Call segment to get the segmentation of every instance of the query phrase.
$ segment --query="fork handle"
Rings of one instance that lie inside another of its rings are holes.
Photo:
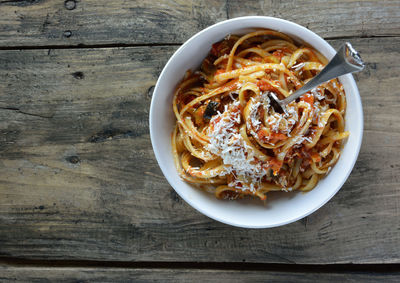
[[[365,65],[361,58],[359,54],[352,46],[348,41],[341,46],[336,54],[333,58],[324,69],[311,80],[298,90],[291,95],[282,100],[280,104],[285,105],[295,100],[302,95],[310,91],[325,82],[343,75],[363,70]]]

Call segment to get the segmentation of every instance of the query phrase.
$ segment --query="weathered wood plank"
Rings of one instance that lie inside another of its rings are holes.
[[[0,46],[18,46],[25,45],[32,46],[51,45],[108,44],[123,43],[128,44],[181,43],[198,31],[216,22],[226,19],[226,13],[225,0],[201,1],[190,0],[186,1],[179,0],[175,1],[164,0],[160,1],[129,1],[123,0],[103,1],[93,0],[77,1],[73,0],[59,1],[52,0],[48,1],[40,0],[36,1],[0,1]]]
[[[228,13],[230,18],[249,15],[271,16],[293,21],[308,28],[322,36],[330,38],[347,36],[363,36],[361,37],[399,35],[400,19],[400,1],[296,1],[254,0],[246,1],[245,5],[239,0],[228,0]]]
[[[137,269],[115,268],[53,268],[31,267],[14,267],[0,266],[0,282],[79,282],[88,280],[92,282],[199,282],[203,281],[210,282],[296,282],[375,282],[379,281],[388,282],[399,282],[400,278],[400,273],[383,273],[364,272],[352,273],[348,272],[332,273],[296,272],[260,271],[224,270],[218,270],[174,269]]]
[[[164,179],[153,156],[148,133],[149,90],[175,47],[152,47],[51,50],[0,51],[0,114],[0,256],[27,258],[144,261],[194,261],[304,263],[400,263],[400,225],[400,155],[399,151],[400,129],[398,77],[400,70],[398,63],[400,38],[360,39],[352,41],[368,64],[365,72],[357,75],[358,84],[363,98],[365,114],[365,136],[359,160],[348,181],[342,189],[329,203],[305,220],[274,229],[250,230],[229,227],[202,216],[180,199]],[[331,41],[336,47],[340,41]]]
[[[144,44],[167,43],[181,43],[197,32],[214,23],[233,17],[249,15],[261,15],[281,17],[298,23],[308,27],[324,37],[347,37],[400,35],[400,1],[323,1],[319,0],[307,1],[287,1],[283,3],[279,1],[247,1],[245,5],[240,1],[235,0],[191,1],[128,1],[124,0],[104,1],[93,0],[77,1],[73,0],[63,1],[50,0],[22,1],[14,0],[10,1],[0,1],[0,47],[15,46],[72,45],[84,44],[88,45],[107,44]]]

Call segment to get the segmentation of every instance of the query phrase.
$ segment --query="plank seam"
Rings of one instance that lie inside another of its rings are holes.
[[[183,43],[148,43],[150,44],[143,43],[135,44],[115,43],[112,44],[94,44],[86,45],[88,44],[66,45],[55,45],[33,46],[0,46],[0,50],[36,50],[59,49],[79,49],[100,48],[113,48],[136,47],[153,47],[174,46],[179,47]]]
[[[226,18],[229,19],[230,19],[230,15],[229,11],[230,9],[230,5],[229,0],[226,0],[225,2],[226,14]]]
[[[329,273],[352,272],[362,273],[369,272],[380,273],[395,272],[400,273],[400,264],[310,264],[289,264],[267,263],[231,262],[165,262],[153,261],[155,262],[145,261],[130,262],[124,261],[102,261],[80,260],[40,260],[30,259],[8,258],[0,258],[0,265],[14,267],[59,268],[114,268],[137,269],[197,269],[202,270],[206,269],[211,270],[235,270],[258,271],[280,271],[296,273]]]
[[[393,38],[400,37],[400,35],[393,34],[390,34],[386,35],[369,35],[351,36],[340,36],[324,37],[325,40],[332,40],[349,39],[366,39],[383,38]]]
[[[78,49],[101,48],[114,48],[137,47],[157,47],[172,46],[179,47],[184,43],[131,43],[133,44],[127,43],[113,43],[111,44],[87,44],[65,45],[54,45],[32,46],[28,45],[14,46],[0,46],[0,50],[36,50],[59,49]],[[399,38],[400,35],[371,35],[367,36],[347,36],[329,37],[325,37],[324,40],[337,40],[360,39],[388,38]]]

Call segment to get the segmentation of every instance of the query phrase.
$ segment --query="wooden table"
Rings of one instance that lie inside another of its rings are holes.
[[[0,3],[0,280],[43,281],[47,278],[56,281],[125,281],[129,280],[192,281],[208,280],[232,282],[250,281],[337,281],[342,280],[400,282],[400,119],[400,1],[270,1],[240,0],[186,1],[11,0]],[[167,183],[158,166],[150,145],[148,115],[153,87],[166,61],[185,40],[207,26],[226,19],[245,15],[269,15],[291,20],[307,27],[325,38],[336,48],[345,40],[351,41],[367,63],[366,70],[355,76],[363,100],[365,128],[362,149],[357,163],[349,179],[337,195],[323,207],[305,219],[279,228],[256,230],[235,228],[214,221],[200,214],[183,201]]]

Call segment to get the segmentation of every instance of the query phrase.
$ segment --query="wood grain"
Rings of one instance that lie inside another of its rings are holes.
[[[295,282],[375,282],[380,281],[389,282],[399,282],[400,278],[400,274],[396,273],[390,273],[382,274],[370,272],[356,273],[342,272],[344,273],[312,273],[298,272],[294,273],[288,272],[256,271],[209,270],[181,269],[136,269],[114,268],[54,268],[10,267],[0,266],[0,281],[6,282],[88,282],[154,282],[199,282],[203,281],[210,282]]]
[[[148,116],[151,90],[161,69],[175,48],[170,46],[88,49],[26,50],[4,50],[0,52],[0,156],[0,256],[17,258],[140,261],[167,261],[301,263],[400,263],[400,227],[400,155],[398,150],[400,135],[400,118],[398,114],[400,92],[397,86],[400,69],[398,63],[400,38],[353,39],[352,43],[368,63],[366,71],[356,76],[364,104],[365,124],[364,142],[357,164],[346,184],[330,202],[306,219],[276,229],[254,230],[234,228],[211,220],[195,211],[179,198],[163,177],[153,155],[148,132]],[[330,42],[336,47],[340,44],[339,40]]]
[[[260,1],[255,0],[247,1],[245,5],[240,1],[235,0],[189,1],[172,1],[164,0],[160,1],[92,0],[79,1],[73,0],[63,1],[47,0],[9,0],[0,2],[0,47],[44,46],[99,45],[109,44],[114,46],[124,44],[178,44],[182,43],[197,32],[212,24],[230,18],[249,15],[261,15],[279,17],[296,22],[309,28],[324,37],[332,38],[339,37],[349,37],[396,36],[400,34],[400,1],[323,1],[319,0],[307,1]]]
[[[325,38],[346,37],[358,36],[362,37],[399,35],[400,19],[400,1],[311,1],[297,1],[293,0],[287,1],[265,0],[254,0],[246,1],[245,5],[239,0],[228,0],[228,13],[230,18],[249,15],[272,16],[295,22],[308,28]]]
[[[16,46],[71,45],[84,44],[88,45],[99,44],[136,44],[181,43],[200,30],[219,21],[226,19],[226,11],[225,0],[199,1],[190,0],[186,1],[181,0],[175,1],[164,0],[158,1],[94,0],[77,1],[73,0],[63,1],[49,0],[51,1],[36,0],[38,1],[0,1],[0,46]]]

